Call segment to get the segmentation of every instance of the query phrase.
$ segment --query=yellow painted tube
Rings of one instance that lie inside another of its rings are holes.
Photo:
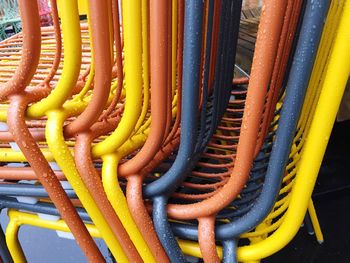
[[[120,157],[116,154],[111,154],[102,156],[103,163],[102,170],[102,177],[103,185],[109,200],[121,221],[125,229],[128,233],[135,246],[139,252],[142,258],[146,262],[156,262],[156,261],[142,235],[133,219],[128,206],[127,201],[121,188],[118,182],[116,173]]]
[[[13,151],[12,149],[8,148],[3,148],[1,149],[0,150],[0,161],[3,162],[27,162],[27,160],[23,154],[22,152]],[[54,161],[54,159],[52,153],[47,149],[42,149],[42,152],[45,157],[47,161]]]
[[[317,216],[317,215],[312,199],[310,199],[309,206],[308,205],[308,210],[312,224],[315,234],[317,240],[321,245],[324,241],[322,230]]]
[[[48,110],[53,109],[60,108],[71,94],[72,89],[75,85],[78,79],[79,73],[81,66],[81,40],[80,25],[77,2],[75,1],[59,1],[59,7],[62,12],[61,24],[63,37],[64,49],[64,64],[61,77],[58,82],[56,88],[51,92],[49,96],[38,102],[28,107],[27,112],[27,116],[31,118],[39,118],[44,116]]]
[[[19,263],[25,263],[26,261],[25,256],[18,239],[18,233],[20,225],[20,223],[15,216],[11,215],[10,211],[10,209],[8,214],[10,219],[6,229],[5,237],[7,246],[12,258],[13,258],[14,262]]]
[[[124,113],[123,113],[126,117],[121,120],[117,128],[109,137],[95,145],[92,149],[93,156],[100,156],[114,152],[115,150],[125,142],[133,131],[136,124],[140,116],[142,100],[142,23],[141,2],[136,0],[123,0],[122,5],[123,5],[122,14],[123,15],[124,51],[125,85],[126,95]]]
[[[46,136],[47,142],[56,162],[57,162],[80,200],[94,223],[101,232],[102,236],[113,255],[120,262],[128,262],[127,258],[117,239],[114,235],[110,227],[101,213],[90,193],[85,186],[75,165],[74,159],[65,142],[63,135],[63,124],[66,117],[62,111],[57,110],[55,111],[51,111],[47,114],[48,118],[46,128]]]
[[[141,113],[139,118],[136,124],[134,129],[134,133],[136,133],[139,129],[143,123],[145,119],[149,108],[150,92],[149,61],[148,28],[148,1],[143,0],[142,3],[142,58],[143,80],[143,103]]]

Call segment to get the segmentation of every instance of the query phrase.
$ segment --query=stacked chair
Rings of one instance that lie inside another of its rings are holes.
[[[62,237],[74,238],[89,262],[106,262],[93,238],[103,239],[115,261],[126,262],[258,262],[282,249],[296,235],[307,214],[320,244],[323,238],[311,197],[312,192],[346,83],[350,73],[350,2],[345,0],[263,0],[250,76],[234,77],[236,50],[240,25],[242,0],[210,0],[202,1],[184,0],[162,1],[115,0],[78,2],[62,0],[39,1],[18,0],[17,12],[22,31],[0,42],[0,209],[7,209],[9,221],[5,234],[0,230],[0,255],[2,262],[27,262],[17,232],[23,224],[54,230]],[[86,16],[81,17],[81,6],[87,6]]]

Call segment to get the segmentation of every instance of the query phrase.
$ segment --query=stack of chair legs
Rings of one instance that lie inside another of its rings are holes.
[[[18,0],[18,12],[22,31],[0,42],[0,210],[6,209],[9,220],[5,233],[0,230],[0,256],[2,262],[34,262],[22,247],[18,237],[19,230],[24,224],[55,231],[61,239],[74,239],[89,262],[106,262],[107,255],[101,252],[95,238],[102,239],[110,252],[110,257],[117,262],[258,262],[284,248],[297,233],[307,212],[319,243],[324,241],[311,195],[350,70],[350,47],[349,42],[350,2],[345,0],[263,0],[260,17],[255,21],[259,24],[249,76],[241,77],[234,76],[243,0],[210,0],[202,1],[182,0],[162,1],[109,0],[103,1],[38,1]],[[87,10],[83,17],[81,7],[87,5]]]

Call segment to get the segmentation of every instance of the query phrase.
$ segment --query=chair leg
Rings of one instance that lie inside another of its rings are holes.
[[[202,252],[204,262],[216,263],[220,262],[220,260],[216,249],[215,238],[215,217],[208,217],[206,218],[199,218],[198,221],[199,222],[198,227],[198,240],[201,252]]]
[[[15,262],[26,262],[25,256],[18,239],[18,234],[19,228],[20,226],[15,218],[10,218],[10,220],[7,227],[6,232],[6,241],[7,245],[12,257]]]
[[[223,263],[238,263],[237,258],[237,246],[239,238],[236,239],[223,241]]]
[[[311,218],[308,211],[307,211],[305,215],[303,226],[305,226],[309,235],[314,235],[315,233],[311,219]]]
[[[319,222],[314,205],[312,200],[311,198],[308,207],[308,212],[310,216],[310,218],[315,234],[317,240],[321,245],[324,241],[323,235]]]

